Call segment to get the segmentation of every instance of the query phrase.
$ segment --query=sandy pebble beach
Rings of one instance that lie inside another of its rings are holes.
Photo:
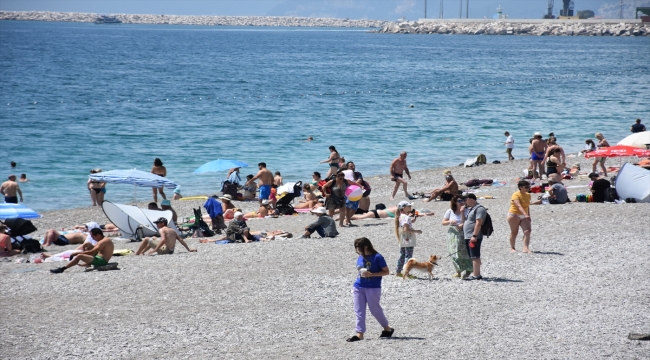
[[[450,168],[459,183],[478,177],[507,181],[506,187],[482,187],[476,196],[492,195],[494,199],[479,200],[492,216],[496,233],[483,241],[483,281],[463,281],[450,277],[454,269],[448,256],[441,260],[430,282],[423,273],[414,281],[388,276],[383,279],[382,306],[395,334],[392,339],[377,339],[382,329],[368,312],[366,341],[346,344],[345,339],[355,333],[351,291],[356,275],[353,240],[364,235],[386,259],[393,274],[399,253],[390,219],[356,221],[357,227],[343,228],[336,239],[296,239],[315,218],[308,214],[272,219],[251,219],[248,223],[253,230],[285,230],[295,234],[292,239],[249,244],[200,244],[196,238],[187,240],[199,253],[189,253],[179,245],[174,255],[112,258],[119,263],[120,271],[85,272],[79,267],[54,276],[49,270],[62,264],[0,263],[3,290],[0,299],[6,307],[0,327],[3,334],[2,358],[241,358],[260,355],[266,358],[435,358],[468,357],[493,358],[650,358],[650,342],[627,340],[628,333],[650,333],[650,305],[648,204],[608,204],[578,203],[531,207],[532,227],[531,255],[509,252],[506,216],[511,193],[528,162],[518,160],[508,163],[470,168]],[[422,261],[431,254],[447,256],[446,228],[440,224],[449,203],[415,201],[415,209],[431,209],[436,215],[417,219],[414,228],[423,230],[413,255]],[[41,237],[49,228],[61,229],[91,221],[108,222],[99,207],[46,212],[35,224]],[[408,190],[424,192],[443,185],[442,168],[414,172]],[[366,179],[372,184],[372,204],[394,205],[405,196],[399,192],[395,201],[389,199],[393,184],[386,175]],[[180,218],[192,215],[191,209],[202,206],[203,200],[172,202]],[[571,199],[588,191],[586,179],[565,181]],[[567,158],[567,164],[580,163],[585,174],[592,168],[584,158]],[[136,249],[139,243],[115,240],[115,249]],[[258,208],[255,202],[238,202],[245,211]],[[75,247],[51,246],[47,252],[61,252]],[[618,160],[609,160],[607,166],[618,165]],[[516,246],[521,249],[521,233]]]

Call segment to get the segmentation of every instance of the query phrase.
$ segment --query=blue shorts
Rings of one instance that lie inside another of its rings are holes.
[[[61,235],[53,242],[56,245],[62,246],[69,245],[69,241],[65,236]]]
[[[352,210],[356,211],[359,207],[359,202],[361,201],[350,201],[346,199],[346,208],[352,209]]]
[[[271,192],[271,185],[260,185],[259,190],[260,193],[259,198],[260,200],[269,199]]]

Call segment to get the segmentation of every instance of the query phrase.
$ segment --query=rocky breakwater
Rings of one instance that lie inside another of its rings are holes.
[[[377,33],[422,34],[454,34],[477,35],[521,35],[544,36],[650,36],[650,23],[597,23],[545,22],[533,23],[498,21],[482,22],[419,22],[410,22],[392,23],[385,25]]]
[[[343,27],[366,28],[380,28],[388,24],[388,21],[370,20],[358,20],[327,18],[320,18],[256,16],[193,16],[138,14],[110,14],[126,24],[160,24],[183,25],[228,26],[266,26],[289,27]],[[20,12],[0,11],[0,20],[39,21],[66,22],[94,22],[101,14],[89,13],[39,12]]]

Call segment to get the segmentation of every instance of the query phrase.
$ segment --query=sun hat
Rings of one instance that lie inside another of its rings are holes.
[[[173,193],[181,194],[179,193],[181,193],[180,186],[178,186],[174,189]]]
[[[171,201],[167,199],[165,199],[161,201],[161,206],[171,206]]]
[[[450,169],[446,169],[443,171],[443,175],[451,175],[452,173]]]
[[[234,218],[237,218],[243,216],[243,213],[239,211],[238,211],[234,213]]]
[[[541,137],[542,137],[542,134],[539,132],[535,132],[533,136],[534,137],[538,136]]]
[[[169,222],[168,221],[166,218],[162,217],[161,217],[155,221],[153,222],[157,224],[158,223],[164,223],[165,225]]]
[[[266,205],[270,204],[270,201],[267,199],[266,199],[262,201],[261,204],[262,205]]]
[[[232,201],[232,196],[230,194],[226,194],[221,196],[218,198],[224,200]]]
[[[312,213],[317,214],[326,214],[326,212],[327,212],[325,208],[321,207],[314,209],[311,210]]]
[[[404,208],[408,206],[412,206],[412,203],[411,203],[407,201],[401,201],[398,205],[398,209],[400,209]]]

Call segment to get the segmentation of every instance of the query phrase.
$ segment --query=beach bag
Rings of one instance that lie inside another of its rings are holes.
[[[43,251],[43,250],[39,241],[31,239],[27,239],[29,240],[24,240],[21,242],[23,255],[24,254],[31,253],[39,253]]]
[[[608,202],[614,202],[619,199],[619,197],[615,188],[611,188],[611,187],[605,190],[605,201]]]

